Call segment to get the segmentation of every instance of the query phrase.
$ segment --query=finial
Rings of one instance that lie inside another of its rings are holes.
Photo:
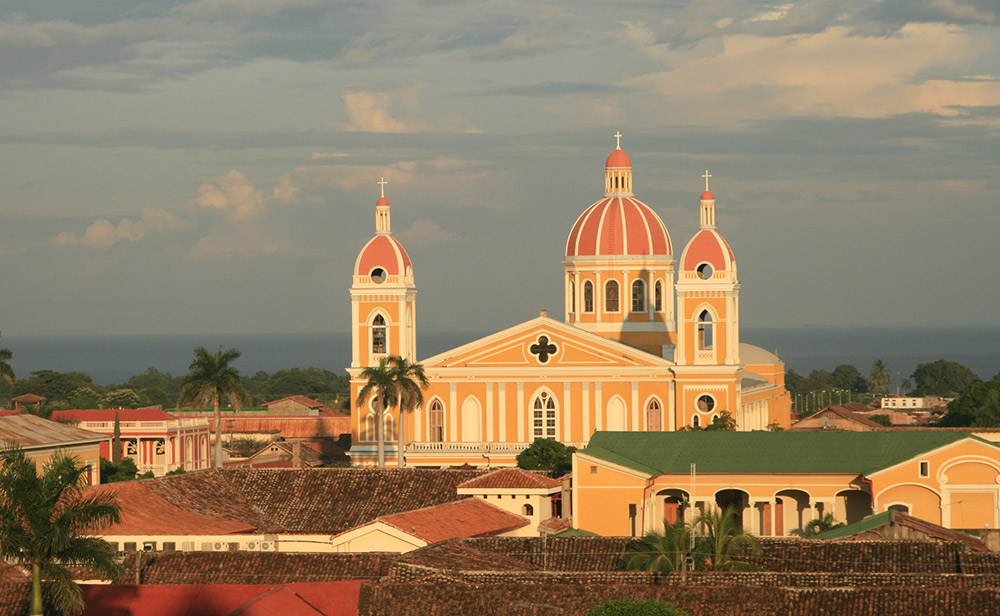
[[[620,146],[620,139],[622,136],[619,130],[615,132],[617,133],[613,136],[616,138],[616,149],[621,149]]]
[[[380,181],[377,183],[380,185],[381,193],[381,198],[384,198],[384,187],[386,183],[387,185],[387,181],[384,180],[384,176],[380,177]]]
[[[701,177],[705,178],[705,191],[709,191],[709,178],[714,177],[710,174],[706,168],[705,175],[704,173]]]

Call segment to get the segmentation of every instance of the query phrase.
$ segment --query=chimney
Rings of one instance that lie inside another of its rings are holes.
[[[544,310],[540,310],[540,317],[548,317],[548,311],[543,309]]]
[[[297,469],[302,467],[301,454],[301,442],[292,442],[292,467]]]

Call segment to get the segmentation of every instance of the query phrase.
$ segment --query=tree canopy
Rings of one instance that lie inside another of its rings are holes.
[[[178,405],[191,404],[202,407],[211,405],[214,412],[215,442],[215,466],[221,468],[223,463],[221,436],[221,402],[225,397],[234,409],[238,410],[250,400],[242,385],[239,371],[231,364],[242,355],[237,349],[229,349],[223,352],[220,344],[218,350],[213,354],[204,347],[195,348],[195,356],[189,367],[190,372],[184,379],[181,387]]]
[[[572,453],[577,450],[573,447],[567,447],[562,443],[553,439],[538,438],[516,457],[517,467],[528,470],[569,471],[572,467]]]
[[[80,613],[84,607],[82,596],[67,565],[72,564],[86,566],[110,579],[114,579],[123,573],[113,548],[104,540],[91,534],[121,520],[114,493],[82,491],[87,467],[77,463],[75,458],[57,454],[38,472],[38,466],[18,447],[0,451],[0,559],[29,568],[32,581],[30,614],[43,614],[42,580],[46,581],[55,608],[61,612]]]
[[[986,382],[977,382],[968,387],[961,395],[948,404],[948,412],[939,420],[938,425],[953,427],[1000,427],[1000,372],[994,378]]]
[[[919,364],[911,377],[916,386],[911,395],[918,396],[936,396],[955,397],[960,395],[972,384],[981,380],[972,370],[961,364],[940,359],[934,362]]]

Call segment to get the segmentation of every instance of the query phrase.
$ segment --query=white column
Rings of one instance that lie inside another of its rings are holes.
[[[452,381],[449,385],[449,424],[450,432],[445,441],[456,441],[460,440],[460,434],[458,431],[457,418],[461,410],[457,406],[457,383]]]
[[[488,382],[486,385],[486,395],[485,406],[486,440],[491,443],[493,442],[494,426],[495,417],[493,399],[494,401],[493,390],[493,383]]]
[[[498,385],[499,424],[498,433],[498,438],[500,442],[507,442],[507,435],[506,431],[507,423],[506,383],[502,383]]]
[[[352,296],[352,318],[352,367],[360,367],[360,345],[362,344],[360,326],[359,304],[357,296]]]
[[[583,382],[581,386],[582,414],[582,439],[588,441],[591,435],[590,420],[590,399],[591,395],[590,388],[591,383]]]
[[[516,386],[517,396],[516,406],[517,410],[517,442],[526,442],[525,431],[525,405],[523,389],[523,382],[518,382]]]
[[[595,390],[594,398],[595,400],[595,431],[599,431],[607,429],[604,417],[604,410],[602,401],[601,382],[594,382]]]

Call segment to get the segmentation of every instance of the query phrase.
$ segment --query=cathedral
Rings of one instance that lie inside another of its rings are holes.
[[[740,432],[790,426],[790,398],[784,387],[784,364],[775,354],[740,341],[739,284],[734,251],[716,228],[715,197],[709,190],[707,170],[699,205],[700,227],[676,260],[669,230],[654,210],[634,197],[632,162],[619,143],[606,160],[603,197],[582,212],[568,231],[564,262],[564,320],[558,320],[543,312],[538,317],[429,358],[416,356],[416,278],[410,256],[391,232],[390,205],[383,192],[375,207],[375,234],[360,251],[355,264],[351,289],[352,361],[350,367],[352,402],[365,384],[360,372],[388,355],[398,355],[422,364],[429,381],[422,405],[403,417],[401,438],[398,408],[384,412],[386,464],[396,466],[402,439],[405,466],[499,466],[515,464],[515,457],[536,439],[547,438],[584,448],[595,431],[671,431],[708,426],[725,411],[733,417]],[[377,461],[375,413],[371,399],[352,411],[352,461],[369,466]]]

